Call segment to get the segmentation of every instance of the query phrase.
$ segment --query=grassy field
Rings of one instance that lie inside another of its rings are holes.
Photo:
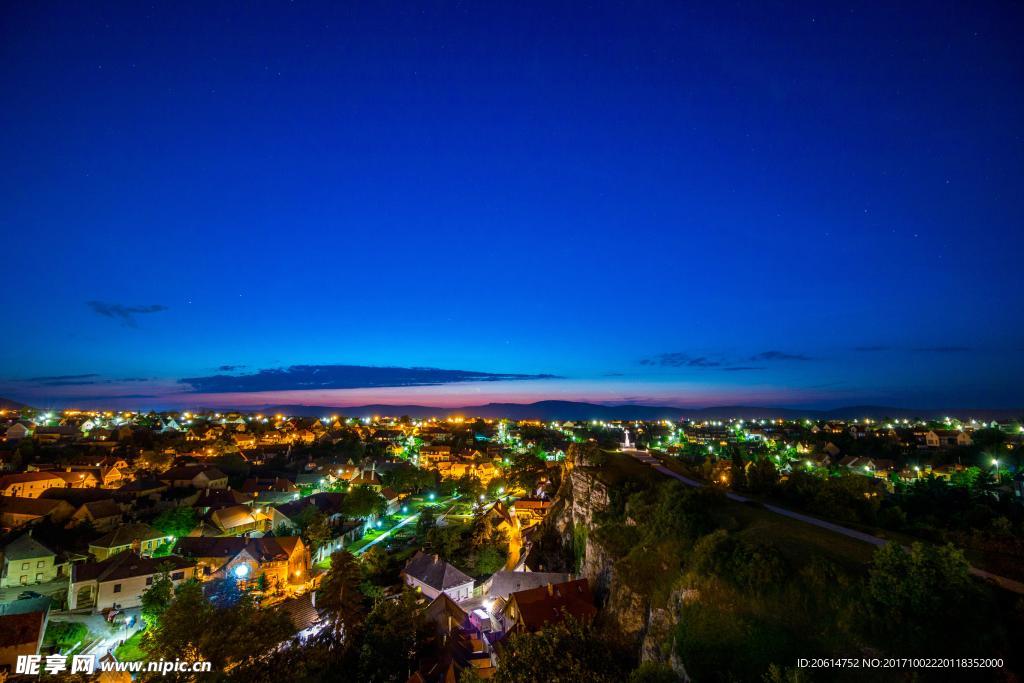
[[[133,635],[123,644],[117,647],[114,653],[116,658],[120,661],[139,661],[147,659],[148,655],[141,647],[141,641],[144,632],[140,630]]]
[[[815,526],[795,519],[781,516],[752,504],[730,502],[726,509],[728,514],[736,518],[740,525],[737,535],[752,542],[765,541],[775,546],[793,563],[798,566],[805,564],[817,555],[822,555],[851,570],[860,570],[871,561],[875,548],[869,544]]]
[[[869,544],[793,519],[776,514],[753,503],[749,504],[728,501],[723,509],[723,515],[735,519],[738,527],[736,531],[737,535],[751,541],[764,541],[773,544],[795,565],[803,565],[816,555],[823,555],[840,565],[858,571],[872,559],[875,548]],[[665,456],[662,460],[665,467],[684,476],[693,477],[677,460]],[[662,480],[669,479],[646,465],[630,458],[634,464],[648,470],[647,476],[654,474]]]

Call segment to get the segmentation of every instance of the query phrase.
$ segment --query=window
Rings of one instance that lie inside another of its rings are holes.
[[[37,568],[43,568],[45,563],[43,560],[41,560],[37,562]]]
[[[30,565],[30,562],[23,562],[22,565],[21,569],[24,570],[25,570],[29,569]]]
[[[35,577],[35,581],[40,584],[43,580],[43,574],[41,573],[37,573]]]
[[[21,585],[27,585],[28,581],[28,577],[27,575],[23,575],[20,577],[20,581]]]
[[[113,588],[113,592],[116,593],[120,593],[122,588],[122,584],[115,584]]]
[[[150,587],[153,583],[153,577],[151,576],[146,578],[146,585]]]
[[[179,571],[171,574],[171,579],[174,580],[180,580],[184,578],[184,573],[183,571]]]

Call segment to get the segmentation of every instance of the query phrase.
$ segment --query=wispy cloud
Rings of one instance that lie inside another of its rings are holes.
[[[12,379],[8,381],[24,384],[33,384],[38,386],[53,387],[76,386],[106,385],[143,382],[150,381],[149,378],[136,377],[103,379],[99,374],[92,373],[84,374],[41,376],[19,379]]]
[[[676,367],[718,367],[722,365],[722,362],[705,356],[695,356],[685,353],[677,352],[659,354],[655,356],[641,359],[639,364],[649,366]]]
[[[180,384],[188,386],[188,391],[196,393],[220,393],[304,390],[312,390],[426,386],[472,382],[490,382],[557,378],[550,374],[493,373],[420,367],[390,367],[343,365],[296,365],[285,368],[275,369],[262,369],[253,373],[234,375],[219,374],[210,376],[179,379]]]
[[[750,361],[809,361],[814,359],[802,353],[792,353],[775,350],[770,350],[761,352],[750,357]]]
[[[100,376],[94,373],[89,373],[87,374],[55,375],[31,377],[19,381],[34,382],[41,382],[39,383],[58,381],[76,381],[97,378]]]
[[[221,365],[216,369],[220,372],[233,372],[248,367],[245,365]]]
[[[128,306],[119,304],[92,300],[85,303],[98,315],[118,320],[124,325],[130,327],[137,327],[136,316],[161,312],[168,310],[167,306],[159,304]]]
[[[884,345],[865,345],[861,346],[854,347],[855,352],[863,352],[867,353],[888,351],[892,349],[892,347]]]
[[[642,365],[648,366],[679,368],[710,368],[733,372],[743,371],[763,370],[767,368],[760,365],[753,365],[749,363],[762,363],[794,361],[809,361],[815,359],[802,353],[794,353],[775,350],[770,350],[757,353],[748,357],[725,354],[697,355],[683,352],[669,352],[643,358],[638,362]]]

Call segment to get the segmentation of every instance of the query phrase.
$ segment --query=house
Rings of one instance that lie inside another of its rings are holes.
[[[287,599],[278,604],[276,608],[287,615],[291,621],[297,637],[302,642],[319,631],[318,624],[321,620],[321,616],[315,605],[315,592],[309,592],[299,596]]]
[[[62,573],[63,566],[57,563],[55,553],[27,533],[7,544],[2,551],[2,569],[0,569],[0,588],[41,584],[53,581]]]
[[[144,557],[150,557],[162,544],[173,542],[174,537],[163,533],[143,523],[133,523],[119,526],[112,531],[89,543],[89,551],[98,561],[102,561],[121,552],[132,551]]]
[[[469,614],[455,603],[447,594],[442,593],[435,597],[421,613],[421,621],[425,624],[432,624],[436,633],[443,638],[464,627],[469,620]]]
[[[483,593],[491,600],[501,599],[506,602],[513,593],[546,586],[550,584],[556,585],[565,583],[573,580],[573,575],[564,573],[521,571],[499,571],[494,574],[483,584]]]
[[[243,449],[255,448],[257,444],[257,437],[250,433],[236,433],[232,435],[232,439],[236,448]]]
[[[508,538],[520,533],[520,526],[518,517],[514,514],[500,501],[496,501],[487,511],[484,516],[485,520],[490,523],[493,529],[503,534]]]
[[[384,497],[386,504],[385,514],[390,515],[397,514],[402,507],[402,503],[408,496],[408,494],[399,492],[387,487],[381,487],[380,494]]]
[[[67,520],[75,512],[75,508],[67,501],[41,498],[9,497],[2,497],[0,501],[0,526],[11,528],[16,528],[48,518],[58,523]]]
[[[419,448],[419,463],[422,467],[431,468],[436,468],[439,462],[447,462],[451,461],[451,446],[441,444],[439,445],[424,445]]]
[[[196,578],[204,579],[213,575],[220,571],[226,563],[241,552],[250,540],[243,537],[198,537],[179,538],[172,551],[177,555],[193,560],[197,563]]]
[[[58,471],[46,472],[64,480],[66,488],[95,488],[99,486],[99,481],[94,473],[90,471],[72,471],[68,470],[63,472]]]
[[[74,426],[66,425],[68,426],[41,426],[36,429],[34,435],[35,439],[41,443],[55,443],[62,440],[67,440],[76,438],[81,435],[79,429]]]
[[[6,440],[20,440],[28,437],[32,434],[33,426],[20,422],[16,422],[7,428],[5,435]]]
[[[37,498],[49,488],[62,488],[66,486],[65,480],[51,472],[27,472],[7,475],[0,479],[0,495],[7,496],[30,498]]]
[[[38,655],[42,644],[48,621],[51,600],[47,598],[36,598],[0,604],[0,669],[15,670],[18,657]]]
[[[159,558],[145,558],[131,551],[116,554],[103,561],[73,565],[68,595],[68,609],[72,610],[90,607],[96,612],[109,608],[127,608],[140,606],[142,595],[159,575],[166,571],[175,586],[194,577],[195,562],[172,555]]]
[[[588,581],[584,578],[557,584],[552,584],[511,593],[500,617],[505,632],[520,631],[533,632],[543,629],[544,625],[559,623],[567,616],[571,616],[578,621],[587,621],[593,618],[597,613]]]
[[[215,510],[210,515],[210,522],[224,535],[231,535],[235,536],[257,530],[263,530],[264,525],[261,520],[265,518],[261,515],[256,515],[253,509],[246,505],[236,505]]]
[[[436,555],[418,551],[407,563],[401,573],[401,577],[406,584],[432,600],[443,592],[457,602],[468,599],[472,596],[474,580]]]
[[[249,539],[243,550],[225,564],[224,573],[241,581],[264,580],[270,590],[283,590],[289,586],[296,587],[304,584],[309,575],[310,555],[300,536],[266,537]]]
[[[352,487],[366,486],[378,491],[382,488],[382,481],[378,472],[377,474],[375,463],[369,470],[364,469],[356,476],[349,480],[349,486]]]
[[[285,517],[290,525],[297,526],[297,522],[309,507],[314,507],[331,521],[339,521],[342,517],[341,508],[344,498],[344,494],[333,492],[321,492],[278,506],[276,510]]]
[[[113,499],[105,499],[83,503],[72,516],[68,526],[75,526],[89,521],[96,531],[105,532],[112,530],[122,522],[122,509]]]
[[[932,448],[942,448],[960,446],[970,446],[973,442],[969,433],[964,431],[958,430],[937,429],[929,431],[925,435],[925,442],[927,447]]]
[[[138,479],[122,484],[117,490],[118,494],[137,499],[147,497],[158,499],[160,494],[168,490],[168,485],[155,479]]]
[[[511,508],[512,513],[518,518],[521,526],[526,527],[540,523],[545,517],[553,504],[550,500],[534,498],[524,498],[516,500],[512,505]]]
[[[207,488],[199,490],[199,495],[192,506],[204,515],[213,510],[238,506],[251,506],[255,503],[252,495],[227,488],[223,489],[211,489]]]
[[[298,493],[299,489],[288,479],[278,477],[276,478],[250,478],[245,481],[239,490],[244,493],[255,494],[262,491],[271,491],[285,493]]]
[[[188,465],[186,466],[174,467],[159,475],[158,479],[173,487],[190,487],[202,489],[213,488],[226,488],[228,484],[228,476],[215,467],[204,465]]]

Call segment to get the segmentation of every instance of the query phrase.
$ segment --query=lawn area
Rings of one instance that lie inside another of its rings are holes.
[[[625,480],[640,480],[652,484],[665,479],[664,475],[656,472],[649,465],[645,464],[626,454],[615,452],[609,452],[606,463],[601,467],[597,469],[599,479],[610,487],[614,487]]]
[[[798,520],[782,516],[752,504],[729,502],[725,510],[739,521],[741,529],[736,534],[753,542],[766,541],[777,547],[787,559],[799,566],[808,562],[815,556],[822,555],[850,570],[859,571],[872,559],[875,548],[867,543],[832,532]]]
[[[737,535],[752,541],[766,541],[772,543],[794,564],[803,565],[816,555],[823,555],[840,565],[852,570],[860,571],[872,559],[875,548],[869,544],[798,520],[782,516],[765,509],[756,504],[748,504],[729,501],[723,511],[727,515],[733,517],[739,524]],[[661,460],[666,468],[690,478],[696,478],[681,462],[670,456],[662,456]],[[647,465],[635,463],[649,469]]]
[[[141,642],[144,631],[140,630],[133,635],[123,644],[117,647],[114,653],[116,658],[120,661],[139,661],[147,659],[149,655],[141,648]]]

